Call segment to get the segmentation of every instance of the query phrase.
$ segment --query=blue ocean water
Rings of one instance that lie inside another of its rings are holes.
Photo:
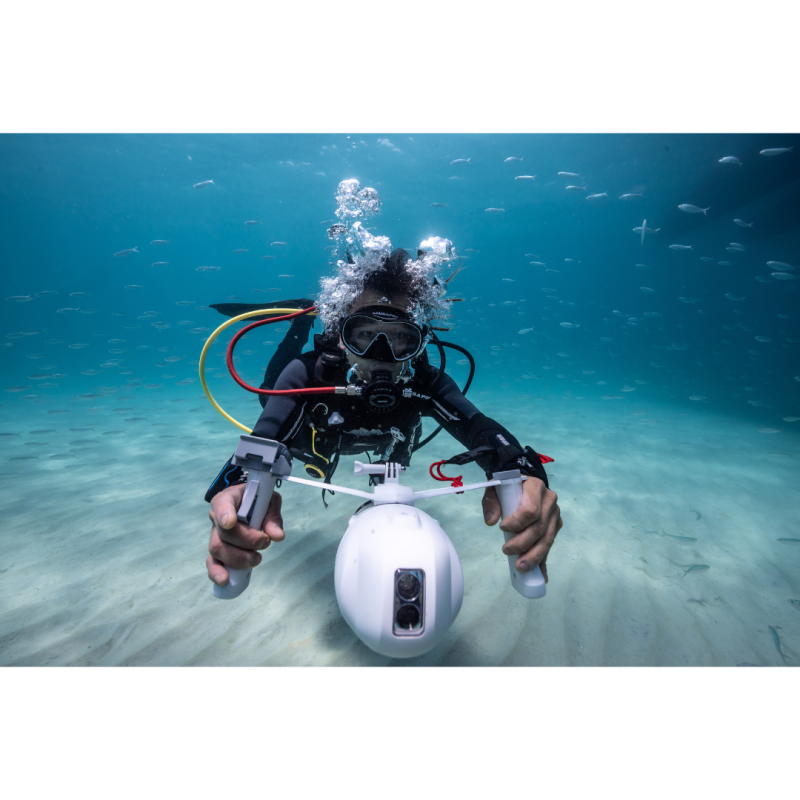
[[[752,433],[757,444],[735,452],[739,463],[758,451],[777,455],[760,473],[783,485],[797,453],[800,406],[798,294],[800,243],[800,137],[784,135],[207,135],[176,135],[7,135],[0,137],[3,313],[1,461],[7,516],[26,526],[36,524],[29,493],[64,497],[48,520],[81,508],[80,527],[104,529],[119,519],[121,507],[99,501],[96,490],[150,481],[163,507],[191,496],[200,539],[206,534],[201,494],[234,448],[239,432],[211,410],[200,389],[196,364],[205,336],[225,319],[208,305],[227,301],[252,303],[316,295],[321,277],[331,274],[326,231],[334,219],[336,186],[347,177],[377,189],[384,204],[372,231],[411,251],[429,235],[450,238],[466,267],[449,285],[449,296],[459,297],[447,338],[472,350],[478,366],[470,396],[483,412],[504,422],[526,444],[557,458],[571,443],[547,437],[548,416],[578,398],[593,409],[581,438],[609,455],[616,447],[608,410],[625,404],[644,415],[691,415],[713,437],[717,424]],[[163,663],[189,663],[192,659],[150,647],[147,657],[115,657],[116,639],[94,660],[37,643],[33,631],[30,646],[0,657],[3,663]],[[254,424],[261,406],[232,382],[223,364],[227,334],[214,345],[208,365],[210,388],[222,406],[246,425]],[[284,325],[258,329],[237,348],[240,375],[257,386]],[[31,558],[16,557],[10,541],[0,563],[0,589]],[[112,534],[96,552],[85,542],[82,558],[100,569],[107,552],[126,545]],[[7,601],[0,632],[15,641],[18,617],[30,611]],[[183,539],[176,543],[204,582],[203,547]],[[460,384],[468,374],[462,359],[450,357],[447,369]],[[458,445],[441,437],[431,455],[453,455]],[[86,502],[74,496],[76,486],[95,486],[95,500]],[[68,562],[51,555],[47,568],[66,574]],[[125,514],[145,513],[140,500],[130,497]],[[760,154],[766,148],[795,148],[775,155]],[[79,582],[58,601],[69,604]],[[797,580],[790,560],[785,580]],[[69,628],[69,615],[51,629]],[[683,203],[708,211],[684,212]],[[742,163],[719,163],[728,155]]]

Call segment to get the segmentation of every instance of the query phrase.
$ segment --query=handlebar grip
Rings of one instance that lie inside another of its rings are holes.
[[[510,555],[508,559],[512,586],[522,595],[527,598],[532,599],[543,597],[546,592],[546,585],[539,565],[524,573],[520,573],[515,566],[518,555]],[[493,478],[501,480],[501,484],[496,488],[501,507],[502,517],[506,518],[516,511],[522,499],[522,478],[517,470],[516,477],[505,478],[502,474],[495,474]],[[517,534],[512,532],[504,532],[506,543]]]
[[[238,521],[258,530],[262,529],[263,521],[269,506],[277,479],[272,473],[260,470],[251,470],[248,474],[246,489],[237,516]],[[241,595],[249,585],[252,568],[236,569],[225,566],[229,576],[228,583],[223,586],[214,584],[212,590],[215,597],[221,599],[233,599]]]

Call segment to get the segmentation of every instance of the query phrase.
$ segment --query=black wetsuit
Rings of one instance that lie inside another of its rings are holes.
[[[307,474],[330,481],[341,455],[372,453],[378,462],[394,461],[407,466],[421,437],[423,415],[431,417],[468,450],[483,449],[474,459],[489,477],[496,471],[516,469],[547,482],[547,476],[537,453],[529,447],[523,449],[518,440],[499,423],[483,414],[465,397],[452,379],[446,373],[437,381],[438,370],[431,366],[424,354],[414,362],[415,376],[402,386],[415,392],[413,397],[401,399],[395,409],[386,413],[375,413],[360,397],[335,394],[282,396],[260,397],[264,408],[253,430],[253,435],[283,442],[295,458],[305,463]],[[336,344],[315,335],[313,350],[302,354],[310,329],[310,317],[296,319],[269,366],[262,387],[280,390],[322,386],[344,386],[349,365]],[[206,494],[207,502],[219,491],[242,479],[242,471],[228,461]]]

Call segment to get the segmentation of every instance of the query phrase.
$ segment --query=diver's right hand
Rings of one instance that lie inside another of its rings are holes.
[[[278,491],[273,494],[260,531],[238,521],[237,512],[241,504],[246,484],[242,483],[228,488],[212,497],[209,517],[213,524],[209,545],[210,554],[206,561],[208,578],[220,586],[227,584],[229,576],[225,566],[237,569],[246,569],[258,565],[263,558],[258,551],[267,548],[271,541],[282,541],[285,537],[281,512],[282,499]]]

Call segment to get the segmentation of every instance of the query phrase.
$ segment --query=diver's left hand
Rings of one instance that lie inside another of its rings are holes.
[[[519,506],[515,512],[504,519],[500,526],[501,530],[518,534],[503,545],[503,552],[508,556],[515,554],[519,555],[515,565],[519,572],[527,572],[539,564],[546,583],[548,579],[546,563],[547,556],[563,523],[557,503],[557,495],[546,486],[540,479],[529,477],[522,483],[522,498]],[[487,487],[482,502],[485,523],[490,526],[495,525],[501,517],[501,506],[494,487]]]

